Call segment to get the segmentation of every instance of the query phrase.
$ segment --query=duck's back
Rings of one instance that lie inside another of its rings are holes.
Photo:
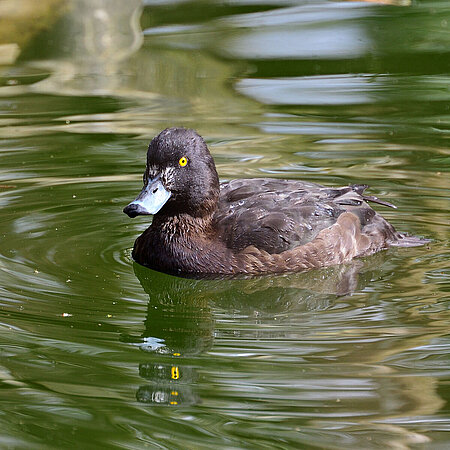
[[[381,234],[384,241],[391,243],[399,239],[401,235],[366,203],[367,199],[389,206],[393,206],[376,198],[363,195],[366,185],[356,185],[339,188],[328,188],[317,184],[294,180],[258,179],[241,179],[221,184],[219,207],[214,217],[215,225],[227,247],[238,251],[250,246],[274,255],[303,245],[313,241],[320,232],[334,225],[343,213],[351,212],[360,220],[362,232],[364,228],[370,233]]]

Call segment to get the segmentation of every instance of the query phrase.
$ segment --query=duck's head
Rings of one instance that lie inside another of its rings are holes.
[[[216,206],[219,194],[219,182],[213,159],[203,139],[193,130],[181,128],[167,128],[152,140],[148,148],[146,169],[143,177],[144,187],[136,199],[124,208],[124,213],[133,218],[139,215],[161,214],[170,215],[188,214],[194,217],[203,217],[212,213]]]

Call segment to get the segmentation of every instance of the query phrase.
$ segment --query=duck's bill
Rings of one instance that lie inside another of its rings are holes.
[[[135,200],[127,205],[123,210],[124,213],[133,218],[139,215],[149,215],[156,214],[161,209],[171,196],[170,192],[166,190],[158,176],[152,180],[149,181]]]

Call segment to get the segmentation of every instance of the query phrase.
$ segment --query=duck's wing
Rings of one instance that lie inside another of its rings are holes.
[[[373,201],[391,206],[373,197],[366,197],[363,193],[366,185],[356,185],[339,188],[327,188],[317,184],[294,180],[253,179],[249,180],[235,180],[221,185],[221,192],[218,210],[214,218],[216,227],[227,246],[234,250],[241,250],[249,246],[271,253],[279,253],[307,243],[314,239],[320,231],[333,225],[344,211],[352,211],[360,220],[362,225],[369,223],[376,212],[366,204],[366,200]]]

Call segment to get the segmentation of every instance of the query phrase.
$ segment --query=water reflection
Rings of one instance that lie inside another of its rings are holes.
[[[126,2],[119,0],[69,0],[63,9],[64,13],[54,27],[49,31],[38,36],[37,40],[26,48],[22,58],[32,60],[31,66],[48,72],[48,76],[32,85],[32,92],[78,95],[82,93],[95,94],[110,94],[124,85],[124,80],[130,76],[125,69],[124,63],[141,47],[143,40],[139,22],[142,9],[140,0],[130,0]],[[17,85],[15,90],[17,94],[26,90]],[[41,54],[43,48],[46,54]]]
[[[136,395],[139,402],[178,406],[201,402],[196,386],[198,375],[192,359],[208,353],[214,346],[214,335],[223,336],[215,330],[215,314],[217,310],[232,311],[240,316],[252,318],[256,325],[268,317],[279,317],[325,310],[333,305],[335,299],[363,289],[380,276],[379,264],[387,259],[385,255],[377,255],[365,262],[358,260],[347,265],[327,268],[322,270],[271,277],[265,277],[207,280],[185,279],[156,272],[134,263],[134,272],[149,298],[144,332],[139,336],[122,334],[121,341],[137,344],[141,350],[149,354],[149,360],[139,364],[139,375],[146,380],[147,384],[140,386]],[[282,339],[289,338],[289,332],[271,332],[271,338]],[[245,334],[245,338],[267,338],[256,330]],[[235,337],[244,337],[237,329]]]
[[[361,4],[360,9],[350,4],[323,2],[306,2],[302,5],[283,8],[273,11],[249,14],[229,18],[226,23],[231,28],[240,31],[229,36],[218,51],[229,57],[248,59],[334,59],[357,58],[367,53],[371,45],[370,39],[368,39],[366,29],[361,19],[372,15],[372,11]]]
[[[348,265],[299,274],[245,279],[213,280],[184,279],[159,273],[134,264],[134,272],[149,298],[144,331],[138,336],[122,335],[122,341],[137,344],[143,352],[138,375],[146,381],[137,388],[136,397],[139,403],[180,408],[197,405],[220,414],[228,425],[220,431],[230,439],[260,440],[274,445],[282,440],[292,446],[314,443],[326,447],[337,441],[342,446],[350,433],[361,446],[372,445],[373,439],[381,445],[404,446],[430,442],[425,434],[408,429],[402,421],[406,417],[430,417],[444,406],[435,378],[422,370],[422,375],[411,377],[407,355],[430,345],[430,339],[440,339],[445,329],[436,323],[433,333],[426,329],[429,320],[417,313],[417,306],[407,300],[411,294],[405,287],[404,296],[396,302],[385,295],[388,284],[406,274],[405,286],[421,284],[411,279],[421,275],[408,268],[402,271],[395,251],[382,253]],[[268,415],[283,418],[283,422],[267,420]],[[249,430],[246,424],[250,415],[254,426]]]

